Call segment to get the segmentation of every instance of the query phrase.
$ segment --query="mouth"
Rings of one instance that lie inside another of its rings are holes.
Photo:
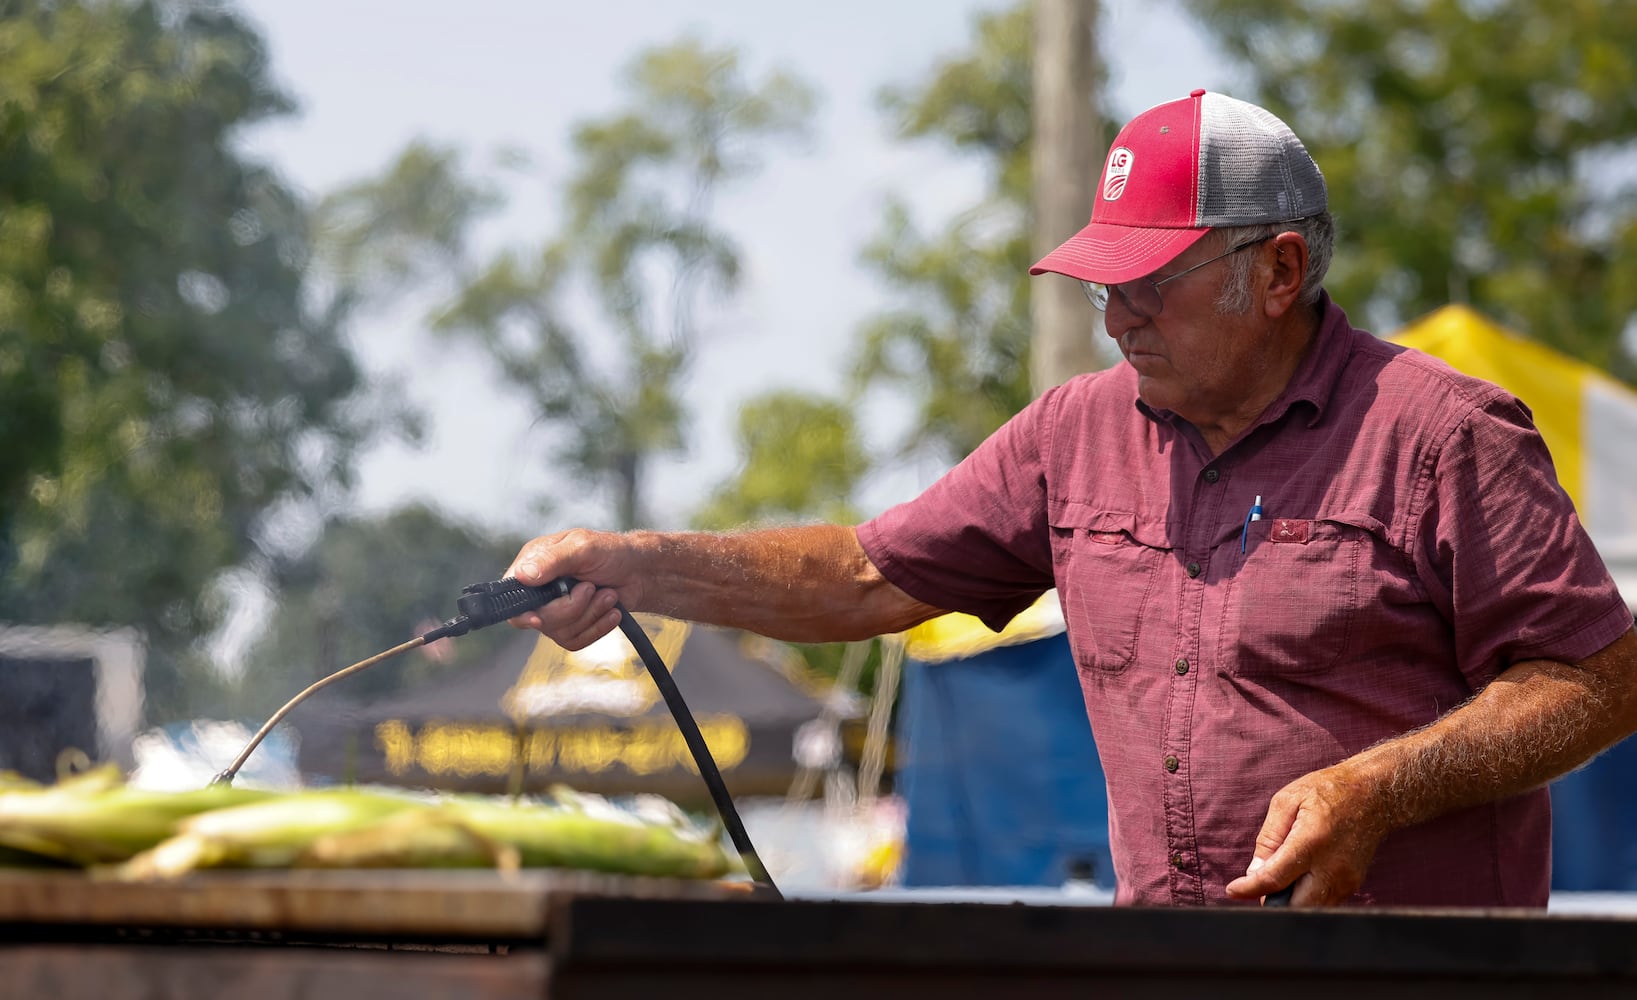
[[[1169,370],[1169,363],[1163,354],[1138,347],[1124,347],[1123,351],[1126,362],[1143,378],[1159,377]]]
[[[1143,349],[1133,344],[1130,340],[1122,339],[1120,346],[1125,357],[1129,360],[1140,358],[1158,357],[1157,353],[1152,351]]]

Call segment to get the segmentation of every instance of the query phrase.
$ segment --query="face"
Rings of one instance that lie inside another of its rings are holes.
[[[1272,397],[1264,395],[1278,365],[1273,328],[1256,302],[1241,315],[1221,314],[1215,302],[1231,270],[1227,260],[1217,260],[1161,286],[1164,303],[1161,313],[1147,318],[1133,312],[1119,293],[1110,294],[1105,319],[1106,328],[1138,375],[1138,394],[1150,407],[1171,410],[1203,430],[1237,420],[1249,407],[1258,412]],[[1205,238],[1150,276],[1154,281],[1178,273],[1223,251],[1215,239]],[[1248,255],[1266,250],[1266,244],[1240,251]]]

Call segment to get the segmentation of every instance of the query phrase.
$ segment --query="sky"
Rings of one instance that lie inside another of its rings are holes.
[[[881,86],[922,81],[938,61],[969,49],[977,16],[1010,4],[972,0],[844,0],[806,6],[753,0],[606,0],[593,4],[531,0],[240,0],[240,8],[268,42],[274,81],[299,105],[296,114],[259,126],[243,138],[246,152],[273,165],[291,187],[311,198],[378,173],[415,138],[458,147],[478,166],[505,150],[521,150],[533,166],[509,188],[506,212],[485,237],[495,245],[536,245],[556,225],[555,195],[572,166],[567,139],[575,123],[611,112],[624,101],[619,73],[640,51],[690,35],[712,46],[734,46],[753,78],[776,69],[804,78],[821,96],[813,137],[803,147],[770,155],[762,174],[719,198],[718,222],[739,241],[747,268],[741,293],[719,328],[712,331],[690,381],[694,441],[689,455],[656,468],[648,503],[661,525],[676,527],[735,466],[732,423],[741,400],[778,387],[831,392],[840,386],[843,358],[861,319],[888,302],[886,291],[857,262],[890,192],[908,198],[924,228],[933,226],[974,202],[984,179],[947,149],[894,142],[874,101]],[[363,510],[382,512],[417,500],[486,527],[537,533],[594,522],[603,508],[569,505],[549,514],[535,512],[527,500],[542,493],[573,494],[552,472],[542,433],[474,347],[430,337],[409,310],[356,323],[353,346],[372,377],[398,379],[402,394],[426,412],[430,432],[420,448],[388,442],[362,458],[357,499]],[[1199,87],[1228,90],[1233,80],[1221,59],[1169,0],[1105,0],[1100,47],[1116,112],[1125,117]],[[877,480],[866,502],[881,506],[909,497],[941,470],[911,469]],[[889,410],[868,415],[878,424],[893,419]]]

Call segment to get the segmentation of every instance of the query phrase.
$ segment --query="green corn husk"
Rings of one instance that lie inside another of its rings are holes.
[[[0,792],[7,792],[17,790],[37,790],[43,787],[40,783],[17,772],[9,770],[0,771]]]
[[[285,794],[271,800],[201,813],[186,820],[174,835],[127,861],[115,874],[126,879],[172,878],[194,870],[217,868],[280,868],[289,866],[319,837],[362,828],[401,811],[429,808],[423,803],[401,795],[339,789]]]
[[[453,798],[421,812],[394,816],[379,824],[320,838],[295,862],[302,867],[347,868],[372,867],[558,867],[661,877],[711,879],[742,870],[721,847],[716,833],[698,830],[673,808],[662,816],[647,818],[617,809],[599,800],[560,792],[558,803],[511,803],[495,799]]]
[[[515,804],[494,800],[464,798],[445,801],[428,814],[398,817],[382,825],[322,839],[298,863],[315,867],[372,867],[395,866],[436,867],[562,867],[627,874],[704,879],[720,877],[739,869],[714,836],[684,822],[657,822],[608,808],[590,812],[581,803]]]
[[[110,772],[99,768],[48,787],[0,792],[0,847],[14,853],[8,858],[0,858],[0,863],[53,863],[85,867],[123,862],[171,836],[186,817],[213,810],[263,799],[275,793],[222,785],[182,792],[131,788],[120,784],[109,786]]]
[[[722,849],[718,830],[698,830],[672,805],[651,799],[652,804],[667,807],[662,815],[645,817],[607,805],[603,800],[558,790],[556,805],[521,806],[495,800],[461,799],[446,804],[470,827],[489,838],[516,848],[524,867],[563,867],[624,874],[701,879],[712,879],[743,870],[739,863]]]
[[[108,763],[58,777],[58,781],[50,785],[35,785],[32,790],[58,792],[66,794],[90,794],[125,787],[126,783],[123,773],[117,765]]]
[[[509,871],[520,867],[519,851],[482,835],[446,809],[430,806],[421,809],[407,810],[360,829],[331,834],[316,839],[292,864],[298,868],[496,868]]]

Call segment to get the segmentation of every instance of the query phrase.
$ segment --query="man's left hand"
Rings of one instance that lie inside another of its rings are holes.
[[[1255,901],[1294,883],[1292,906],[1336,905],[1345,901],[1360,887],[1379,844],[1390,828],[1376,784],[1346,762],[1308,774],[1290,783],[1272,797],[1267,816],[1257,836],[1253,857],[1246,874],[1225,886],[1229,897]]]

